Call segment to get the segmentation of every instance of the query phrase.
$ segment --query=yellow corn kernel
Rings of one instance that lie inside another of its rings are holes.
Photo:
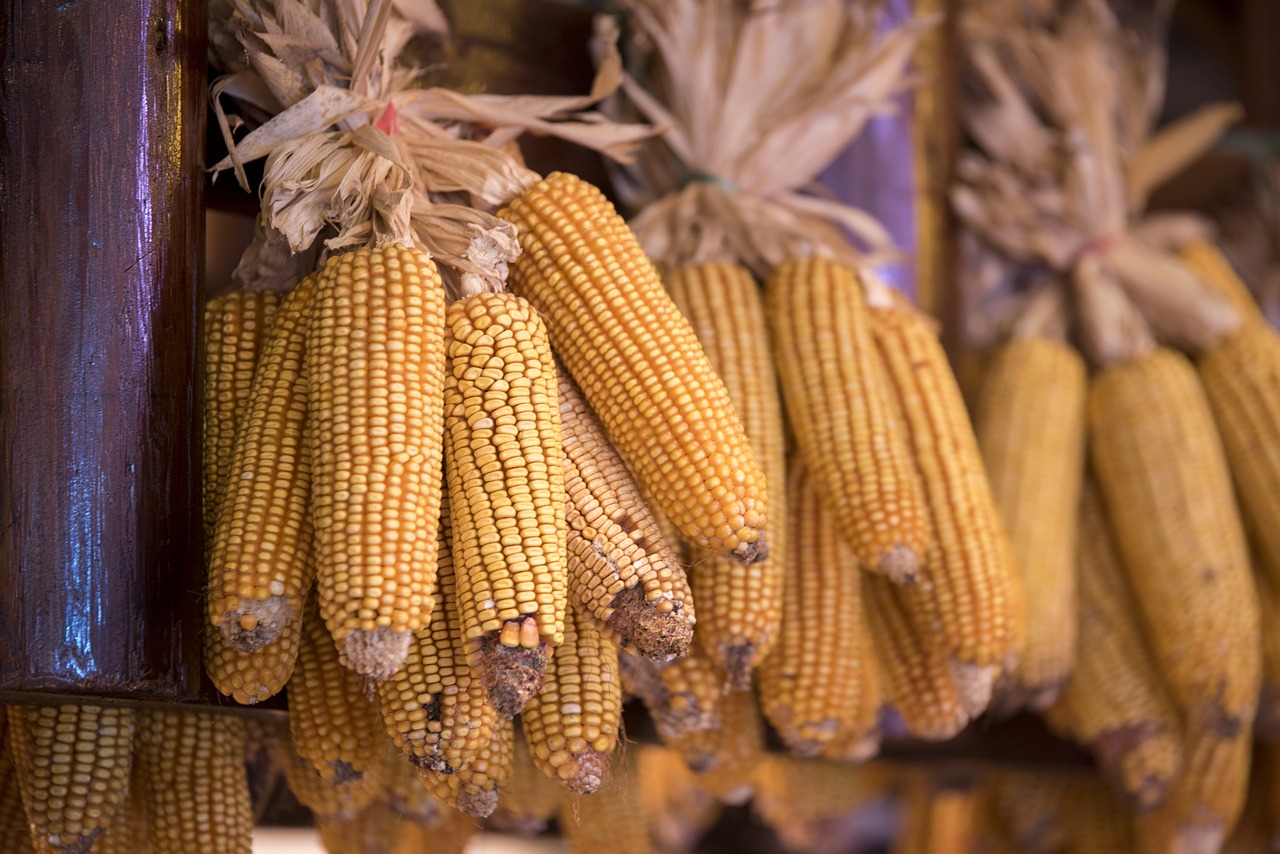
[[[560,812],[560,826],[570,854],[592,854],[607,851],[623,854],[650,854],[652,849],[641,798],[641,787],[632,768],[621,753],[615,753],[609,765],[605,783],[592,793],[576,797],[566,796]]]
[[[1250,772],[1252,734],[1247,727],[1239,730],[1234,736],[1225,738],[1219,733],[1189,724],[1184,744],[1186,761],[1184,770],[1161,807],[1137,815],[1135,822],[1135,851],[1139,854],[1154,854],[1168,852],[1217,852],[1235,826],[1244,807]]]
[[[872,308],[872,327],[877,348],[908,435],[913,460],[921,474],[932,536],[917,584],[903,594],[915,624],[930,635],[939,635],[957,691],[973,715],[987,704],[998,673],[1014,661],[1026,627],[1021,588],[1012,560],[1009,545],[961,394],[930,320],[907,305]]]
[[[392,677],[378,684],[379,702],[384,726],[396,745],[419,767],[448,773],[469,763],[492,737],[497,715],[479,676],[468,659],[468,643],[463,636],[458,607],[456,571],[452,555],[452,525],[448,492],[442,497],[438,539],[437,603],[429,625],[415,633],[404,663]]]
[[[493,813],[499,802],[500,790],[511,776],[514,750],[513,721],[503,719],[496,723],[490,742],[483,747],[469,764],[450,773],[428,770],[420,770],[420,779],[429,792],[444,804],[469,816],[487,817]]]
[[[1140,626],[1137,608],[1095,489],[1086,488],[1080,507],[1077,558],[1079,581],[1079,643],[1076,668],[1047,717],[1051,725],[1093,750],[1101,772],[1135,809],[1149,809],[1161,803],[1182,768],[1182,725]]]
[[[898,583],[914,583],[929,542],[929,520],[920,477],[912,463],[904,428],[891,400],[884,371],[876,356],[868,306],[854,271],[826,258],[787,261],[772,272],[766,285],[767,304],[783,394],[802,457],[814,473],[815,482],[834,519],[863,568],[887,575]]]
[[[1191,364],[1180,354],[1161,347],[1124,363],[1110,365],[1094,377],[1089,394],[1089,437],[1091,460],[1124,564],[1161,672],[1189,726],[1211,729],[1226,737],[1252,725],[1260,682],[1260,646],[1259,607],[1245,539],[1223,450],[1202,388]]]
[[[1222,251],[1211,240],[1196,240],[1179,247],[1178,258],[1196,277],[1209,286],[1219,295],[1227,298],[1249,324],[1263,319],[1256,299]]]
[[[715,757],[707,753],[706,744],[710,734],[723,725],[722,700],[728,686],[726,675],[694,644],[685,658],[662,664],[623,654],[618,659],[627,687],[641,699],[662,743],[680,754],[689,768],[696,772],[707,770],[713,766]]]
[[[647,657],[663,660],[685,654],[693,634],[694,608],[686,574],[661,532],[659,523],[601,425],[566,371],[557,370],[559,411],[562,425],[568,535],[568,593],[571,601],[607,631],[622,648],[632,648]]]
[[[1082,356],[1067,344],[1040,337],[1025,337],[1007,343],[992,357],[975,418],[975,428],[996,501],[1001,513],[1025,594],[1028,629],[1018,658],[1017,681],[1032,708],[1041,709],[1051,704],[1071,671],[1076,648],[1077,599],[1074,557],[1077,510],[1084,469],[1086,370]]]
[[[1250,530],[1263,569],[1276,585],[1280,586],[1280,430],[1280,335],[1259,318],[1243,324],[1199,360],[1199,374],[1216,422],[1239,497],[1241,510]]]
[[[532,827],[540,828],[556,814],[562,798],[562,790],[558,784],[540,770],[534,762],[523,727],[517,725],[513,740],[513,751],[512,774],[500,791],[499,806],[520,821],[530,823]]]
[[[545,318],[552,343],[656,509],[674,522],[684,537],[702,549],[717,554],[734,553],[746,563],[763,550],[756,545],[766,522],[767,496],[763,477],[726,391],[687,322],[663,289],[657,274],[627,224],[599,190],[571,174],[552,173],[498,213],[518,227],[523,253],[511,266],[510,290],[528,299]]]
[[[312,510],[315,518],[318,587],[322,615],[347,667],[377,680],[389,677],[404,660],[411,636],[429,619],[433,604],[442,463],[444,352],[444,291],[436,266],[421,249],[388,243],[330,258],[319,274],[307,329],[306,368],[312,388],[307,436],[313,464]]]
[[[609,756],[617,745],[621,716],[621,685],[618,667],[618,654],[613,643],[590,623],[571,613],[565,624],[565,639],[547,666],[544,683],[522,712],[522,722],[535,765],[570,791],[580,794],[590,793],[600,786]]]
[[[288,683],[289,719],[294,743],[299,755],[314,767],[320,777],[352,800],[368,801],[367,797],[355,794],[356,790],[373,787],[376,780],[370,774],[382,761],[384,740],[375,702],[367,695],[363,678],[341,665],[337,651],[316,606],[312,603],[304,617],[302,642],[294,674]]]
[[[248,854],[252,849],[253,813],[245,764],[245,727],[243,719],[232,715],[176,710],[139,710],[136,744],[137,777],[145,786],[149,841],[153,850],[167,852],[208,852],[212,854]]]
[[[960,732],[979,711],[967,707],[953,681],[945,652],[931,638],[921,635],[913,624],[901,590],[885,580],[869,577],[862,579],[862,600],[885,702],[897,720],[887,735],[907,734],[928,741],[946,740]]]
[[[202,488],[205,547],[211,551],[214,544],[219,504],[226,491],[226,483],[233,456],[235,433],[249,396],[256,365],[279,304],[279,294],[274,291],[238,289],[208,300],[204,310],[204,388],[202,430],[203,483]]]
[[[881,682],[880,667],[877,663],[869,621],[865,616],[866,603],[865,596],[862,592],[864,616],[859,625],[859,649],[866,651],[868,662],[859,670],[858,702],[844,711],[839,723],[837,735],[825,745],[821,754],[824,758],[853,762],[864,761],[875,755],[879,750],[881,736],[879,728],[881,708],[885,701],[884,690]]]
[[[729,263],[687,265],[665,274],[664,283],[674,302],[689,321],[717,374],[721,377],[764,475],[773,520],[785,520],[785,441],[780,400],[762,297],[754,278],[744,266]],[[776,524],[771,527],[769,544],[772,555],[743,569],[724,559],[701,560],[692,578],[694,598],[705,605],[697,636],[703,650],[727,672],[734,687],[744,691],[750,686],[751,674],[774,646],[781,622],[786,525]]]
[[[507,718],[519,711],[537,686],[550,647],[561,644],[565,631],[567,540],[562,438],[556,386],[556,369],[542,320],[526,300],[508,293],[475,293],[449,305],[447,317],[448,366],[445,385],[446,471],[451,502],[452,538],[461,625],[467,639],[481,642],[478,663],[496,709]]]
[[[302,619],[287,621],[276,639],[256,650],[244,652],[218,634],[206,633],[204,648],[205,670],[216,690],[241,704],[252,705],[276,695],[288,681],[294,672],[302,633]]]
[[[135,714],[132,709],[69,703],[57,706],[15,706],[9,708],[7,741],[11,748],[18,784],[36,850],[43,852],[82,852],[107,828],[127,798],[133,753]]]
[[[793,458],[787,474],[788,552],[783,558],[787,564],[781,632],[775,647],[758,672],[761,703],[764,713],[790,751],[798,755],[816,755],[837,736],[846,711],[860,704],[861,668],[873,666],[871,650],[860,647],[862,614],[859,565],[851,546],[839,536],[835,519],[815,488],[808,466]]]
[[[146,782],[140,778],[137,763],[132,769],[128,796],[120,806],[108,829],[94,841],[91,850],[93,854],[132,854],[154,850],[151,845],[146,799]]]
[[[231,456],[218,462],[220,471],[214,483],[224,485],[215,497],[217,518],[209,569],[208,619],[231,645],[244,652],[256,651],[279,636],[289,622],[299,620],[315,567],[311,561],[312,535],[308,504],[311,486],[311,461],[304,444],[304,426],[308,416],[310,386],[304,363],[304,331],[315,282],[314,275],[301,281],[282,301],[263,346],[239,423],[229,425],[236,438]]]

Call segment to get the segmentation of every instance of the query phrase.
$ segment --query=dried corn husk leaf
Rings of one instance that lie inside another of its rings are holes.
[[[727,0],[629,0],[624,5],[636,24],[631,47],[641,71],[623,78],[624,105],[664,129],[661,141],[641,148],[634,164],[619,169],[616,183],[625,202],[642,211],[631,224],[651,257],[665,265],[730,260],[742,262],[762,276],[783,259],[823,254],[861,268],[896,257],[888,232],[869,215],[816,191],[815,179],[873,117],[895,109],[895,96],[908,88],[907,67],[916,45],[935,19],[920,17],[887,32],[877,29],[880,3],[852,4],[837,0],[807,0],[782,7],[770,3]]]

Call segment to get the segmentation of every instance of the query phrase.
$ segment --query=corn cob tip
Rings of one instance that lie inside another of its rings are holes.
[[[837,761],[854,763],[867,761],[873,758],[879,753],[881,745],[880,733],[876,730],[870,730],[857,737],[848,739],[847,743],[842,743],[839,750],[825,750],[823,756]]]
[[[462,792],[457,795],[456,804],[458,811],[466,815],[481,818],[488,818],[498,807],[499,791],[495,788],[472,792]]]
[[[729,689],[733,691],[746,691],[751,689],[755,646],[749,643],[722,647],[723,665]]]
[[[407,631],[397,631],[387,627],[381,627],[373,631],[355,630],[342,639],[340,646],[343,665],[375,681],[382,681],[393,675],[401,666],[407,656],[412,633]]]
[[[1112,728],[1099,733],[1090,743],[1103,776],[1111,780],[1116,791],[1124,795],[1133,809],[1140,812],[1155,809],[1164,802],[1178,776],[1167,768],[1151,767],[1148,751],[1141,748],[1151,739],[1168,738],[1172,735],[1153,724],[1134,724]]]
[[[609,762],[609,756],[587,747],[587,749],[571,757],[556,769],[558,781],[566,790],[578,795],[588,795],[594,793],[604,782]]]
[[[643,585],[637,584],[619,592],[611,602],[612,613],[606,622],[609,628],[623,643],[645,657],[657,661],[667,661],[685,656],[693,637],[694,624],[689,612],[679,605],[665,612],[648,600]]]
[[[225,613],[218,627],[227,642],[240,652],[255,652],[278,638],[287,621],[298,616],[284,595],[276,595],[264,600],[242,599],[239,608]]]
[[[1059,697],[1065,684],[1065,678],[1046,685],[1034,686],[1027,686],[1027,698],[1025,702],[1026,708],[1037,713],[1043,712],[1055,704]]]
[[[890,551],[881,555],[877,568],[877,572],[889,578],[893,583],[903,586],[912,586],[917,583],[920,564],[919,556],[910,547],[900,544],[895,544]]]
[[[990,704],[1000,669],[996,664],[983,666],[957,661],[948,661],[948,669],[951,680],[961,706],[970,717],[975,717],[985,711]]]
[[[508,719],[513,718],[542,686],[544,672],[551,650],[550,644],[543,642],[534,647],[512,646],[502,643],[498,633],[491,632],[479,639],[477,666],[490,703],[499,714]],[[525,619],[524,623],[537,624],[531,619]]]
[[[729,556],[744,566],[759,562],[769,558],[769,545],[764,531],[760,531],[755,541],[749,543],[745,542],[741,543],[731,551]]]

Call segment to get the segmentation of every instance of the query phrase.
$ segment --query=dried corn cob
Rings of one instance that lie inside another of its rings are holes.
[[[449,773],[423,769],[420,774],[421,782],[433,796],[448,806],[470,816],[487,817],[498,807],[500,790],[512,773],[513,753],[513,723],[509,720],[499,720],[495,725],[491,739],[466,766]]]
[[[149,822],[146,804],[146,782],[140,778],[135,765],[131,778],[128,796],[120,806],[108,829],[95,840],[91,848],[92,854],[134,854],[153,850],[148,827]]]
[[[759,670],[760,701],[765,714],[789,749],[798,755],[815,755],[837,735],[845,710],[858,706],[861,668],[871,666],[872,652],[860,646],[862,611],[858,562],[852,548],[839,536],[835,519],[816,490],[807,466],[796,459],[788,469],[788,550],[781,634],[775,648]]]
[[[140,710],[138,714],[137,752],[138,778],[145,783],[149,838],[154,850],[164,852],[206,852],[210,854],[246,854],[252,850],[253,815],[244,760],[245,748],[245,728],[243,719],[229,715],[181,711]]]
[[[949,739],[966,726],[975,713],[965,705],[952,680],[946,657],[926,638],[921,636],[913,625],[902,592],[886,581],[874,578],[863,578],[861,591],[875,658],[875,666],[880,676],[885,703],[899,720],[902,733],[926,740],[937,741]]]
[[[403,819],[387,802],[376,799],[354,815],[337,817],[317,816],[316,827],[321,841],[328,854],[383,854],[397,850],[405,834],[409,832],[411,824]]]
[[[694,645],[686,657],[666,664],[657,664],[626,654],[619,656],[619,665],[629,689],[642,700],[663,744],[677,751],[691,770],[696,772],[707,770],[714,764],[714,757],[706,751],[707,734],[722,726],[722,702],[727,686],[727,678],[719,668]]]
[[[441,518],[438,526],[437,603],[429,625],[415,633],[404,663],[392,677],[379,683],[379,704],[385,728],[396,744],[419,767],[448,773],[467,764],[490,739],[498,715],[488,699],[488,692],[468,658],[468,642],[464,639],[458,607],[456,574],[452,551],[452,524],[449,495],[446,490],[441,503]]]
[[[1246,284],[1242,280],[1222,251],[1211,240],[1195,240],[1180,247],[1178,251],[1179,260],[1199,279],[1221,296],[1226,297],[1248,322],[1264,320],[1256,300]]]
[[[955,788],[936,786],[925,780],[921,780],[908,787],[904,820],[905,831],[891,850],[896,854],[966,854],[975,848],[979,809],[981,805],[977,791],[971,788]]]
[[[714,370],[721,377],[763,472],[770,499],[770,511],[774,520],[785,520],[785,442],[782,413],[763,302],[755,280],[745,267],[730,263],[686,265],[664,275],[665,286],[681,313],[688,319]],[[752,673],[773,647],[781,624],[786,525],[774,524],[769,532],[772,557],[752,564],[744,571],[723,558],[701,561],[692,577],[694,599],[704,604],[697,637],[705,652],[725,670],[737,691],[749,689]]]
[[[1069,817],[1067,813],[1068,794],[1072,785],[1067,776],[1042,772],[1003,772],[989,779],[994,806],[1006,835],[1018,851],[1028,854],[1049,854],[1063,850],[1070,835]]]
[[[131,709],[69,703],[57,706],[17,706],[9,708],[7,741],[10,745],[19,788],[36,850],[43,852],[84,852],[109,825],[127,798],[134,740],[135,713]]]
[[[311,396],[307,440],[313,467],[312,497],[321,613],[348,668],[378,680],[391,676],[403,661],[412,635],[429,619],[433,603],[442,460],[444,345],[443,338],[444,294],[438,270],[427,255],[415,247],[388,244],[331,257],[319,274],[307,328],[305,369],[316,393]]]
[[[232,697],[237,703],[252,705],[274,696],[283,688],[294,672],[301,638],[302,620],[291,620],[285,624],[277,638],[259,649],[248,652],[241,651],[219,635],[206,634],[204,648],[205,670],[214,686],[220,693]]]
[[[202,452],[204,476],[202,486],[205,544],[210,551],[214,542],[220,501],[225,493],[227,476],[233,455],[235,433],[249,395],[257,361],[279,303],[279,293],[272,291],[238,289],[209,300],[204,308],[204,389],[202,431]]]
[[[303,636],[295,673],[288,686],[289,718],[294,743],[299,755],[314,767],[321,778],[339,790],[339,799],[366,803],[370,797],[358,794],[357,789],[376,787],[376,780],[369,774],[381,763],[384,751],[384,738],[379,723],[377,707],[367,694],[362,678],[342,665],[314,600],[303,619]]]
[[[652,850],[640,795],[641,787],[621,754],[615,752],[607,773],[607,782],[592,794],[576,797],[566,796],[560,814],[560,826],[569,850],[575,854],[593,854],[604,851],[615,851],[621,854],[649,854]]]
[[[35,851],[31,830],[24,809],[9,737],[7,715],[0,713],[0,738],[3,742],[0,752],[0,850],[22,854]]]
[[[845,710],[839,722],[839,728],[836,737],[824,747],[821,755],[825,758],[851,762],[864,761],[875,755],[880,748],[880,712],[885,699],[880,672],[880,667],[877,662],[869,621],[865,616],[867,606],[864,591],[859,591],[863,598],[864,618],[860,621],[859,630],[860,635],[859,648],[865,651],[867,662],[859,671],[858,703]]]
[[[556,369],[541,318],[524,299],[505,293],[475,293],[450,305],[447,315],[448,368],[445,385],[446,470],[451,501],[453,553],[462,628],[467,639],[481,642],[477,661],[494,707],[508,718],[518,712],[537,688],[550,648],[561,644],[565,630],[567,541],[562,440],[556,388]]]
[[[866,298],[854,272],[828,259],[815,258],[784,263],[770,275],[766,288],[768,311],[789,421],[795,431],[802,457],[813,471],[817,487],[844,537],[852,544],[859,564],[902,583],[914,583],[929,540],[929,522],[920,478],[912,464],[903,425],[892,404],[883,371],[876,356]]]
[[[378,797],[394,814],[422,827],[431,827],[439,821],[443,810],[442,804],[422,785],[417,769],[402,752],[390,742],[386,742],[382,764],[377,774],[381,787]]]
[[[872,309],[872,327],[876,344],[905,424],[914,461],[920,472],[933,533],[918,584],[903,595],[917,626],[929,636],[938,635],[963,704],[974,714],[987,705],[997,674],[1015,658],[1025,626],[1021,589],[1011,558],[1010,549],[961,395],[937,336],[924,316],[904,304]]]
[[[535,765],[570,791],[579,794],[589,794],[601,785],[608,758],[617,745],[621,715],[621,690],[617,651],[612,642],[589,622],[581,619],[571,612],[565,623],[564,641],[547,667],[543,686],[523,710],[522,721]]]
[[[338,819],[351,819],[358,815],[371,801],[378,792],[372,775],[360,785],[341,785],[333,778],[324,778],[313,764],[298,754],[287,721],[267,723],[267,746],[273,765],[280,768],[289,789],[300,803],[317,816]]]
[[[1080,592],[1079,660],[1057,703],[1048,713],[1049,723],[1092,750],[1102,773],[1136,810],[1149,809],[1161,803],[1180,772],[1182,761],[1182,729],[1178,714],[1158,672],[1157,665],[1139,625],[1138,610],[1095,489],[1086,487],[1081,501],[1077,549]]]
[[[575,605],[607,628],[622,648],[633,648],[646,657],[663,660],[684,655],[693,636],[694,606],[684,568],[678,563],[641,491],[566,370],[557,370],[559,407],[562,425],[568,535],[568,592]]]
[[[1028,630],[1018,663],[1017,682],[1032,708],[1042,709],[1051,703],[1071,671],[1076,647],[1076,577],[1074,556],[1077,510],[1084,469],[1084,441],[1086,382],[1085,362],[1076,350],[1064,343],[1036,336],[1014,339],[1002,347],[991,360],[975,420],[976,433],[1026,596]]]
[[[1280,336],[1259,319],[1243,324],[1199,360],[1199,374],[1216,422],[1238,492],[1241,510],[1252,534],[1262,567],[1276,585],[1280,585],[1280,431]]]
[[[1091,457],[1126,570],[1161,670],[1189,727],[1211,729],[1227,737],[1252,724],[1260,681],[1259,608],[1244,537],[1225,460],[1204,394],[1192,367],[1181,354],[1158,348],[1126,362],[1109,365],[1093,379],[1088,400]]]
[[[1141,854],[1172,852],[1217,852],[1235,825],[1243,809],[1247,794],[1252,736],[1248,728],[1243,728],[1232,737],[1224,738],[1219,732],[1190,725],[1184,745],[1186,760],[1184,771],[1160,808],[1137,815],[1135,823],[1135,850]]]
[[[696,784],[725,804],[736,805],[745,803],[753,794],[757,767],[765,751],[764,725],[755,692],[751,690],[731,690],[723,695],[720,701],[720,726],[690,736],[681,744],[683,752],[694,750],[707,757],[696,773]]]
[[[536,766],[522,727],[517,727],[513,739],[513,759],[511,776],[500,791],[499,806],[515,818],[539,828],[555,816],[562,798],[562,788]]]
[[[530,301],[545,318],[553,344],[656,509],[671,519],[686,539],[712,554],[734,553],[743,562],[751,562],[764,553],[758,542],[766,522],[767,498],[764,479],[724,387],[707,360],[690,326],[663,290],[657,274],[627,224],[599,190],[571,174],[552,173],[498,213],[518,227],[523,254],[511,266],[510,288]]]
[[[262,347],[239,422],[219,427],[220,433],[230,429],[236,437],[231,456],[206,461],[208,476],[214,480],[217,517],[209,570],[208,618],[230,645],[243,652],[256,651],[277,638],[290,624],[299,621],[313,574],[311,525],[308,510],[311,482],[311,461],[304,444],[304,425],[308,418],[309,388],[304,361],[304,330],[316,279],[314,275],[302,280],[282,301]]]

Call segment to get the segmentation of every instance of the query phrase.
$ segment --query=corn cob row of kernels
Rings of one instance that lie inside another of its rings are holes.
[[[11,751],[19,789],[37,852],[76,852],[85,850],[107,829],[127,799],[134,753],[136,713],[131,709],[66,702],[57,706],[10,706],[6,742]]]
[[[570,791],[580,795],[594,792],[604,781],[604,772],[617,745],[621,719],[621,683],[617,651],[613,643],[590,622],[571,612],[565,622],[564,640],[549,663],[542,686],[522,711],[522,724],[535,765]]]
[[[641,798],[641,788],[633,766],[616,752],[605,770],[606,782],[592,793],[578,795],[564,794],[558,820],[569,851],[573,854],[590,854],[603,851],[616,851],[620,854],[648,854],[653,851]]]
[[[3,850],[23,854],[35,851],[31,830],[22,801],[21,786],[18,779],[9,736],[7,714],[0,714],[0,740],[4,741],[0,749],[0,845]]]
[[[1016,679],[1031,708],[1044,708],[1051,703],[1072,670],[1078,621],[1074,553],[1078,498],[1084,473],[1084,446],[1086,370],[1083,358],[1069,345],[1041,336],[1017,338],[999,349],[989,362],[974,425],[996,501],[1004,520],[1016,566],[1020,574],[1029,619],[1024,648],[1020,649]]]
[[[626,223],[599,190],[574,175],[553,172],[498,213],[517,226],[523,254],[511,265],[509,287],[532,303],[546,321],[553,346],[600,419],[644,491],[690,542],[712,554],[732,553],[746,563],[764,554],[760,536],[766,523],[767,495],[763,476],[723,384],[708,361],[692,328],[663,289],[656,271]]]
[[[621,647],[663,661],[685,654],[693,635],[694,611],[688,580],[657,520],[628,469],[568,373],[561,367],[557,372],[566,498],[568,591],[571,602],[613,635]]]
[[[774,647],[782,620],[783,581],[787,541],[785,475],[786,440],[784,435],[782,411],[763,300],[752,274],[742,265],[709,263],[679,267],[664,274],[664,285],[681,312],[689,321],[713,368],[720,376],[762,470],[770,498],[770,556],[742,568],[729,558],[700,560],[691,580],[695,599],[703,604],[704,616],[696,632],[703,650],[724,669],[737,690],[749,689],[752,672]]]
[[[765,724],[754,690],[729,690],[719,699],[720,723],[718,727],[691,734],[680,742],[680,751],[686,755],[696,754],[702,758],[693,778],[697,786],[728,806],[747,803],[754,791],[757,766],[765,754]]]
[[[1079,578],[1079,646],[1075,669],[1047,718],[1051,724],[1093,751],[1102,773],[1135,809],[1150,809],[1160,804],[1182,770],[1182,723],[1141,629],[1139,613],[1096,489],[1090,486],[1085,489],[1079,508],[1077,563]]]
[[[213,854],[248,854],[252,849],[253,814],[245,765],[245,723],[237,716],[179,710],[139,710],[138,714],[136,762],[138,766],[137,778],[145,785],[147,832],[151,850],[162,852],[198,851]]]
[[[726,675],[694,645],[685,658],[662,664],[624,654],[618,660],[626,688],[641,699],[662,743],[678,752],[690,768],[696,772],[709,769],[714,763],[714,756],[707,752],[707,734],[723,725],[722,701],[729,687]]]
[[[814,258],[787,262],[772,272],[766,286],[768,313],[787,412],[804,461],[812,468],[817,487],[863,568],[884,574],[900,583],[915,583],[932,534],[920,476],[884,370],[872,334],[873,319],[855,272],[828,259]]]
[[[385,728],[393,741],[415,764],[425,769],[447,772],[465,766],[491,738],[498,715],[488,698],[488,693],[470,659],[470,646],[463,634],[458,602],[456,568],[453,558],[451,505],[447,492],[442,496],[441,517],[437,530],[437,603],[429,624],[415,633],[404,662],[392,677],[378,684],[379,706]]]
[[[447,365],[445,388],[446,471],[451,499],[452,537],[460,616],[465,637],[481,645],[478,661],[494,707],[507,718],[517,714],[538,687],[548,654],[564,639],[567,589],[566,567],[567,539],[562,441],[555,366],[543,322],[527,301],[511,294],[480,292],[450,304],[447,314]]]
[[[429,792],[442,803],[469,816],[488,817],[498,806],[501,789],[511,775],[514,755],[514,726],[513,721],[502,719],[495,724],[490,739],[467,765],[449,773],[427,769],[420,770],[420,779]]]
[[[540,828],[557,814],[562,798],[562,789],[556,780],[544,773],[535,763],[523,726],[517,726],[513,738],[513,755],[511,775],[499,792],[499,806],[515,819]]]
[[[816,755],[837,736],[846,711],[859,705],[862,668],[873,666],[871,650],[861,647],[863,612],[861,601],[859,564],[852,547],[839,536],[836,522],[819,493],[808,465],[793,459],[787,473],[788,547],[782,625],[777,643],[759,671],[760,698],[765,715],[791,751],[799,755]]]
[[[926,637],[937,637],[962,702],[974,715],[986,707],[998,674],[1014,661],[1025,628],[1021,590],[1004,528],[988,482],[979,449],[956,381],[934,330],[924,316],[907,306],[872,307],[872,328],[877,349],[906,432],[914,463],[920,473],[932,535],[916,586],[904,589],[903,598],[919,631]]]

